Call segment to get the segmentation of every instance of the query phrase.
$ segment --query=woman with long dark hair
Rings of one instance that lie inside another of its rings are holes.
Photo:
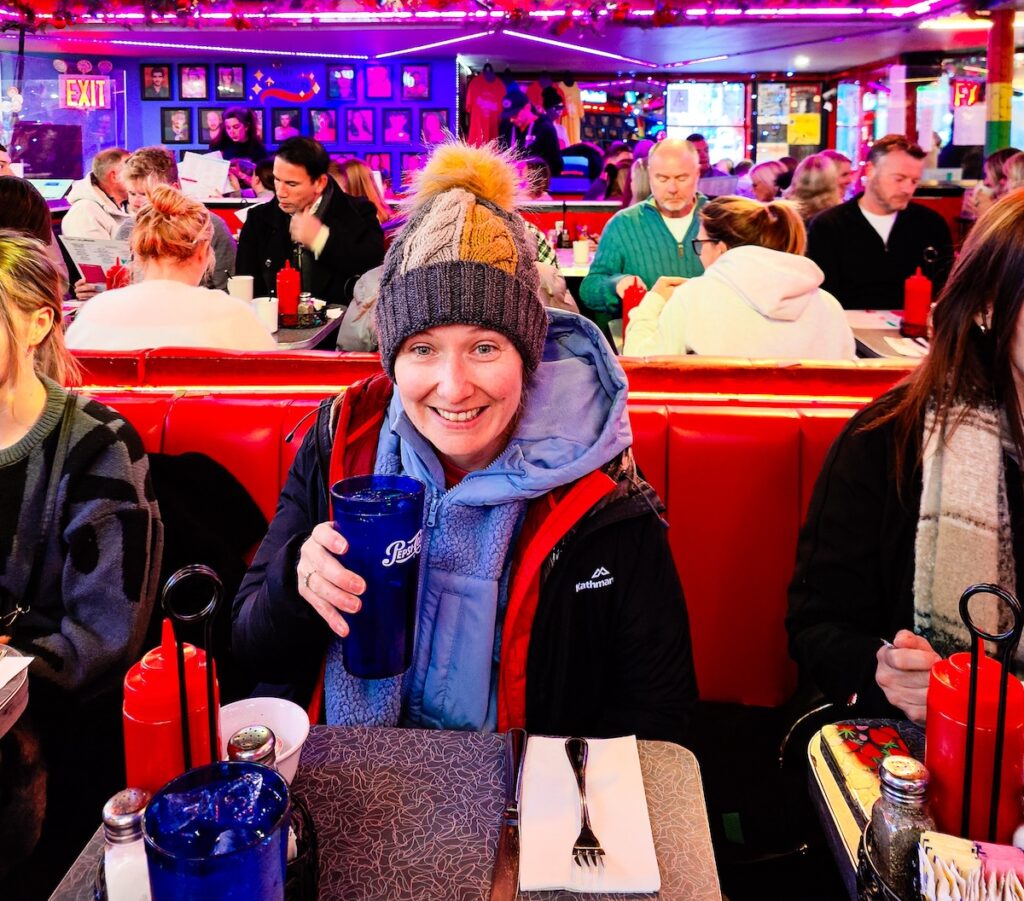
[[[218,138],[210,143],[210,149],[220,151],[224,159],[231,160],[238,158],[248,159],[255,163],[266,157],[267,152],[263,143],[258,139],[256,121],[252,110],[246,107],[237,106],[228,108],[224,113],[222,130]]]
[[[930,353],[908,379],[855,416],[835,442],[821,471],[800,541],[787,621],[791,652],[819,688],[835,702],[857,699],[864,713],[899,711],[923,723],[930,667],[939,657],[970,646],[958,609],[959,596],[972,583],[993,582],[1018,591],[1024,554],[1024,498],[1021,469],[1024,458],[1024,319],[1024,191],[1016,191],[994,205],[973,227],[934,311]],[[978,617],[989,632],[999,631],[995,622]]]

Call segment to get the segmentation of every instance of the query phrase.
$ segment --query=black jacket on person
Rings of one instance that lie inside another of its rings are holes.
[[[384,235],[371,202],[346,194],[329,179],[316,215],[331,232],[318,260],[308,248],[302,248],[302,289],[331,304],[344,304],[350,300],[355,281],[365,272],[380,265],[384,257]],[[276,274],[288,260],[296,267],[296,245],[290,237],[290,216],[274,200],[250,208],[239,238],[236,260],[236,274],[254,276],[254,296],[269,296],[276,285]]]
[[[907,448],[904,471],[895,476],[896,425],[890,422],[866,431],[864,427],[891,410],[902,388],[896,388],[855,415],[832,445],[816,484],[798,545],[797,566],[789,591],[789,607],[786,621],[791,656],[829,700],[843,706],[856,694],[859,715],[904,716],[889,704],[875,681],[876,655],[883,638],[890,641],[899,629],[913,629],[913,589],[915,570],[915,543],[923,482],[915,448]],[[1004,460],[1019,586],[1024,584],[1024,500],[1020,468],[1006,456]]]
[[[515,149],[526,157],[539,157],[547,163],[553,177],[561,174],[564,164],[561,154],[557,132],[551,121],[541,114],[525,132],[513,126],[511,133]]]
[[[911,202],[906,209],[898,213],[886,245],[861,211],[858,196],[812,218],[808,231],[807,255],[819,265],[826,276],[821,288],[835,296],[845,309],[900,309],[904,303],[904,281],[920,266],[933,283],[933,298],[937,298],[951,268],[953,256],[951,236],[945,220],[936,212],[922,205]],[[938,257],[934,264],[925,263],[925,248],[934,248]]]
[[[225,133],[218,141],[210,144],[210,151],[219,151],[224,160],[246,159],[256,164],[268,156],[265,145],[256,138],[250,138],[243,142],[232,141]]]
[[[540,572],[540,590],[526,657],[526,727],[531,732],[609,737],[635,733],[639,738],[684,742],[698,698],[686,607],[655,493],[638,475],[629,451],[604,468],[616,482],[616,489],[587,511],[555,546]],[[266,680],[256,694],[283,696],[307,706],[333,633],[315,610],[297,592],[296,566],[300,550],[315,524],[330,520],[326,484],[332,444],[330,420],[331,401],[325,401],[297,453],[268,533],[244,579],[234,603],[233,649],[237,659],[247,663],[253,676]]]

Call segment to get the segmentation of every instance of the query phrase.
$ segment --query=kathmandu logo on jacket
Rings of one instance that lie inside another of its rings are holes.
[[[380,561],[385,568],[416,558],[420,553],[422,544],[422,530],[420,530],[409,541],[397,540],[389,544],[386,549],[387,557]]]
[[[584,590],[589,590],[607,587],[613,584],[614,578],[608,570],[603,566],[599,566],[588,580],[576,583],[575,589],[577,593]]]

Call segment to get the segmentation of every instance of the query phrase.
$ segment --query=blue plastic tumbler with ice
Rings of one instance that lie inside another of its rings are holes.
[[[424,484],[411,477],[396,475],[370,475],[347,478],[336,483],[331,490],[334,527],[348,541],[349,549],[340,559],[344,566],[364,579],[367,587],[362,596],[362,607],[356,614],[345,616],[351,632],[343,641],[343,657],[346,670],[359,678],[377,679],[401,675],[410,665],[412,660],[419,568],[421,554]]]
[[[142,817],[152,901],[227,901],[231,899],[283,901],[284,894],[290,801],[287,784],[279,772],[258,764],[233,761],[201,766],[173,779],[156,792]]]

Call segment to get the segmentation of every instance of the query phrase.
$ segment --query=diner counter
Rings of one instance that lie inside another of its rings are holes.
[[[320,845],[320,899],[392,899],[396,901],[484,899],[488,898],[503,804],[503,736],[495,734],[393,729],[338,728],[321,726],[311,728],[292,789],[310,808]],[[658,894],[575,894],[567,891],[522,893],[521,897],[535,901],[574,898],[709,901],[721,898],[699,770],[693,754],[675,744],[641,741],[639,753],[662,885]],[[102,850],[102,838],[98,831],[55,891],[53,901],[91,901],[93,880]]]

